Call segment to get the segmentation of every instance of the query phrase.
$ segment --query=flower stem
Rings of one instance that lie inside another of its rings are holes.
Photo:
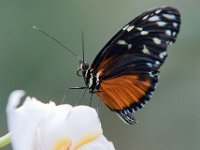
[[[7,134],[1,137],[0,138],[0,148],[4,147],[9,144],[11,143],[11,138],[9,133],[7,133]]]

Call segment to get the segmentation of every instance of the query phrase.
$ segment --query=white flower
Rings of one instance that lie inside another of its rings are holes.
[[[11,135],[12,145],[14,150],[114,150],[113,145],[103,136],[102,131],[101,125],[96,112],[93,108],[86,106],[81,106],[73,107],[70,105],[65,104],[56,106],[54,102],[52,102],[45,104],[41,102],[34,98],[26,97],[25,101],[21,107],[17,108],[20,102],[20,100],[25,93],[24,91],[15,91],[10,95],[7,107],[7,113],[8,125],[9,131]]]

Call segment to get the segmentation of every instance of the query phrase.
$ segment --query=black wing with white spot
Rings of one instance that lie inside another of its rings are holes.
[[[122,28],[104,47],[98,54],[90,67],[97,76],[99,83],[99,91],[97,94],[110,109],[118,113],[127,123],[132,124],[135,122],[132,112],[136,111],[143,107],[150,98],[152,94],[155,89],[158,79],[158,74],[160,66],[162,65],[167,56],[167,46],[175,42],[180,26],[180,15],[177,9],[170,7],[163,7],[150,10],[143,13]]]
[[[178,10],[174,8],[170,7],[159,7],[161,8],[152,9],[143,13],[126,25],[106,44],[96,57],[92,63],[91,68],[99,70],[120,55],[127,54],[141,55],[142,56],[152,58],[152,60],[156,61],[158,68],[162,64],[167,56],[167,46],[175,42],[176,37],[179,32],[181,20],[180,22],[180,14]]]

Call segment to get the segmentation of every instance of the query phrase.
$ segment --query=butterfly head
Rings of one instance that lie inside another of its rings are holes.
[[[77,71],[77,75],[79,76],[83,76],[85,73],[89,68],[89,64],[81,60],[80,62],[79,60],[79,67]]]

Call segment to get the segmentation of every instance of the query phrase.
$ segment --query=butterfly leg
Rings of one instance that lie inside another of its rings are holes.
[[[66,98],[66,96],[69,92],[70,90],[75,89],[86,89],[86,87],[72,87],[68,88],[64,95],[62,100],[61,103],[62,104],[63,104]]]
[[[101,101],[99,98],[96,108],[97,113],[99,116],[99,109]]]
[[[89,106],[92,106],[92,103],[93,93],[91,93],[90,98]]]
[[[82,101],[85,94],[87,90],[87,89],[86,87],[82,95],[81,96],[80,100],[78,102],[75,106],[81,105],[80,104]]]

